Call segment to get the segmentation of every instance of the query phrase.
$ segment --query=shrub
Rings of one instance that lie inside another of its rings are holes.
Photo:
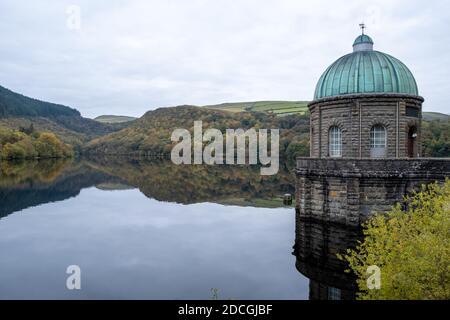
[[[25,158],[25,151],[22,147],[17,144],[6,143],[2,149],[1,156],[2,158],[7,159],[16,159]]]
[[[0,159],[15,159],[48,158],[70,157],[74,155],[72,147],[65,144],[54,134],[45,132],[44,133],[30,132],[30,136],[23,132],[13,130],[3,129],[0,128]]]
[[[347,255],[339,257],[348,261],[350,268],[358,277],[358,285],[360,292],[357,298],[364,299],[450,299],[450,181],[448,178],[443,185],[436,183],[426,186],[406,199],[407,209],[403,210],[400,205],[395,206],[387,215],[377,215],[368,221],[364,226],[364,240],[353,250],[347,250]],[[366,283],[367,275],[367,268],[372,265],[377,265],[381,271],[381,286],[379,290],[369,290]]]

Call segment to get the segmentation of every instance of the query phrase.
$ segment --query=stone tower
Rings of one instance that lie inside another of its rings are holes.
[[[399,60],[387,54],[373,50],[373,41],[369,36],[362,34],[355,39],[352,52],[338,59],[324,72],[317,83],[314,99],[308,106],[311,114],[310,151],[311,158],[405,158],[419,157],[421,152],[421,119],[423,98],[419,96],[417,84],[411,71]]]
[[[311,114],[310,133],[311,158],[297,158],[296,175],[296,203],[297,219],[309,219],[342,224],[349,226],[358,226],[373,214],[385,212],[395,204],[403,201],[403,197],[424,184],[436,181],[442,181],[450,175],[450,159],[420,158],[421,148],[421,126],[423,98],[419,96],[416,82],[410,70],[399,60],[387,54],[373,50],[373,41],[368,35],[363,34],[357,37],[353,45],[353,52],[338,59],[324,72],[317,83],[314,99],[308,106]]]

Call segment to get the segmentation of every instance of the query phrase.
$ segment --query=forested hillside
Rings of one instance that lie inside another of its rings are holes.
[[[44,117],[69,116],[80,116],[80,113],[75,109],[65,106],[57,104],[46,102],[31,98],[25,96],[14,92],[1,86],[0,87],[0,117],[23,117],[21,116]]]
[[[423,120],[428,121],[432,121],[437,120],[446,121],[450,120],[450,116],[449,115],[437,112],[423,112]]]
[[[422,152],[424,157],[450,157],[450,120],[434,120],[429,122],[425,121],[422,122],[422,140],[423,150]]]
[[[226,129],[251,128],[260,129],[280,129],[280,153],[288,158],[293,158],[294,154],[306,156],[309,152],[308,142],[309,128],[309,118],[305,115],[293,115],[289,117],[277,117],[272,114],[256,112],[244,112],[236,113],[191,106],[181,106],[170,108],[161,108],[154,111],[150,111],[127,128],[109,135],[95,139],[88,144],[84,151],[93,154],[134,154],[142,155],[169,154],[175,143],[171,141],[171,135],[174,129],[183,128],[193,132],[194,121],[202,120],[203,124],[203,130],[210,128],[217,128],[224,134]]]
[[[73,147],[75,151],[95,154],[152,155],[169,154],[174,144],[170,139],[173,130],[177,128],[185,128],[193,131],[194,120],[203,120],[203,129],[216,128],[225,133],[225,129],[250,128],[280,129],[280,153],[283,158],[293,161],[296,156],[309,156],[309,114],[306,106],[308,102],[264,101],[237,103],[228,103],[205,107],[185,106],[162,108],[148,112],[142,117],[136,120],[131,117],[113,116],[99,117],[98,121],[82,117],[77,110],[65,106],[41,101],[21,95],[0,86],[0,129],[16,132],[27,130],[32,127],[37,132],[47,132],[54,133],[56,138]],[[423,113],[423,155],[430,157],[450,157],[450,122],[448,115],[437,113]]]
[[[65,106],[33,99],[17,93],[0,86],[0,128],[15,130],[20,130],[20,128],[29,128],[32,124],[35,130],[40,131],[53,132],[62,140],[66,143],[73,145],[78,149],[81,148],[81,145],[92,139],[124,128],[128,124],[124,123],[108,124],[85,118],[81,116],[78,110]]]
[[[193,132],[193,125],[195,120],[202,120],[204,131],[208,128],[217,128],[224,134],[226,129],[249,128],[280,128],[280,156],[292,162],[296,156],[309,156],[309,114],[302,115],[294,114],[287,117],[279,117],[272,113],[252,112],[233,112],[190,106],[180,106],[171,108],[163,108],[148,112],[141,118],[125,129],[93,140],[85,146],[84,152],[93,154],[152,155],[169,154],[174,144],[170,139],[173,130],[177,128],[185,128]],[[450,157],[450,121],[435,120],[431,122],[423,121],[423,155],[431,157]]]

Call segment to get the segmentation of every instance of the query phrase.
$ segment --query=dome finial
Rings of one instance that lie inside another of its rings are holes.
[[[359,51],[372,51],[374,42],[373,41],[369,36],[364,33],[366,26],[364,22],[363,22],[359,24],[359,25],[362,31],[362,34],[358,36],[355,40],[353,44],[353,50],[354,52]]]
[[[365,23],[363,22],[359,24],[359,28],[360,27],[362,31],[362,35],[364,35],[364,30],[366,27]]]

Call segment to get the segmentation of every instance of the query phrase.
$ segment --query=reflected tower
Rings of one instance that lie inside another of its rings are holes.
[[[361,236],[360,228],[351,228],[329,223],[301,220],[297,213],[296,218],[296,232],[294,249],[293,253],[296,257],[296,267],[298,271],[309,279],[309,300],[351,300],[355,299],[356,287],[355,277],[351,274],[343,272],[346,268],[345,263],[337,258],[337,253],[343,253],[348,248],[355,247],[357,241]]]

